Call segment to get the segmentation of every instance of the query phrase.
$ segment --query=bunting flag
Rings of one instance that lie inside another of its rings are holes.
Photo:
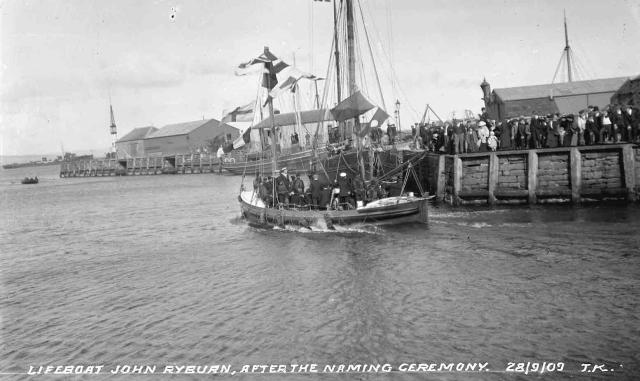
[[[250,142],[250,136],[251,128],[249,127],[242,131],[239,137],[234,140],[232,145],[233,149],[237,149],[242,147]]]
[[[278,86],[273,89],[269,94],[270,98],[275,98],[281,95],[286,92],[295,92],[296,84],[302,79],[306,79],[314,81],[324,80],[324,78],[317,77],[309,73],[303,72],[292,66],[289,72],[289,77],[283,82]]]
[[[244,63],[241,63],[238,67],[239,71],[236,71],[236,75],[245,75],[251,72],[249,70],[251,66],[258,64],[263,64],[263,72],[262,87],[272,90],[278,84],[277,74],[290,65],[279,59],[269,51],[268,47],[265,47],[263,53],[259,56]]]
[[[382,108],[378,107],[376,111],[372,117],[369,123],[373,123],[373,121],[377,121],[377,127],[380,127],[389,117],[389,115]]]
[[[255,102],[252,102],[246,105],[237,107],[233,109],[223,111],[223,116],[221,121],[225,123],[234,122],[249,122],[253,121],[253,118]]]

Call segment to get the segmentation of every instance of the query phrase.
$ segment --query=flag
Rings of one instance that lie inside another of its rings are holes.
[[[269,94],[270,98],[275,98],[288,91],[291,92],[295,92],[295,88],[297,83],[302,79],[307,79],[316,81],[319,80],[323,80],[324,78],[317,77],[309,73],[304,72],[292,66],[289,72],[289,77],[277,87],[274,88]]]
[[[389,115],[382,109],[378,107],[376,111],[372,117],[370,121],[372,125],[375,120],[377,123],[376,127],[380,127],[389,117]]]
[[[262,87],[272,90],[278,84],[277,74],[290,65],[279,59],[269,51],[268,47],[265,47],[263,53],[259,56],[244,63],[241,63],[238,67],[241,71],[236,71],[236,75],[243,75],[248,74],[248,69],[255,64],[263,64],[263,70]]]
[[[251,102],[251,103],[228,110],[223,111],[223,116],[221,121],[225,123],[234,122],[249,122],[253,121],[253,118],[255,102]]]

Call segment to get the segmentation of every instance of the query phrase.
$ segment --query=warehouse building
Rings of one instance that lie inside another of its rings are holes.
[[[211,152],[210,146],[213,141],[221,141],[232,142],[239,134],[239,130],[227,124],[214,119],[208,119],[183,123],[173,124],[165,126],[151,134],[145,140],[145,154],[151,156],[162,156],[203,152]]]
[[[140,127],[134,129],[120,139],[116,141],[116,151],[118,159],[125,159],[135,157],[141,157],[145,156],[145,138],[159,130],[155,127],[150,126],[146,127]]]
[[[619,104],[627,105],[640,106],[640,76],[635,77],[635,78],[627,80],[620,88],[612,98],[612,103]]]
[[[559,113],[564,114],[575,113],[586,108],[590,105],[602,108],[610,104],[614,95],[629,78],[624,76],[616,78],[611,78],[560,83],[495,89],[491,91],[490,85],[485,79],[481,84],[486,111],[491,119],[500,120],[513,117],[532,115],[534,112],[540,115]]]

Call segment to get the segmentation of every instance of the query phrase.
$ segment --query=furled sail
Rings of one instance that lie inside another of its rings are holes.
[[[352,94],[352,95],[340,102],[337,106],[330,110],[335,120],[341,122],[357,117],[376,107],[376,106],[369,102],[366,98],[359,90]]]

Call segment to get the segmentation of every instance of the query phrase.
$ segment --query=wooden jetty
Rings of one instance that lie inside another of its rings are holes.
[[[449,155],[429,153],[417,167],[421,180],[431,194],[435,194],[437,199],[456,205],[485,203],[489,204],[512,203],[581,202],[608,199],[625,199],[629,201],[637,201],[640,190],[640,147],[632,144],[609,144],[605,145],[568,147],[544,149],[516,150]]]
[[[185,154],[181,155],[138,157],[137,158],[117,159],[111,158],[75,160],[61,163],[60,170],[60,177],[110,176],[135,175],[176,174],[213,173],[221,170],[220,161],[215,154]]]

